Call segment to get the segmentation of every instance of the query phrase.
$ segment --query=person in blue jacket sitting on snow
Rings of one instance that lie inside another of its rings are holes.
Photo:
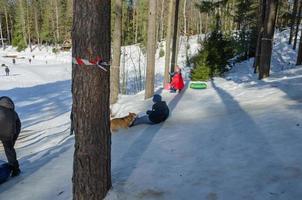
[[[144,116],[136,118],[131,126],[135,126],[141,124],[149,124],[151,125],[160,123],[164,121],[168,118],[169,114],[169,109],[165,101],[162,101],[162,97],[158,94],[155,94],[153,97],[153,101],[154,103],[152,107],[152,110],[148,110]]]

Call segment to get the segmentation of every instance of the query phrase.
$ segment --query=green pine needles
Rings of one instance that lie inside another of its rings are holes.
[[[203,48],[199,52],[197,55],[193,56],[190,61],[194,65],[191,75],[191,79],[194,81],[206,81],[215,76],[221,76],[227,69],[228,60],[234,57],[235,53],[234,48],[234,42],[231,38],[224,36],[220,31],[214,30],[211,34],[202,44]]]

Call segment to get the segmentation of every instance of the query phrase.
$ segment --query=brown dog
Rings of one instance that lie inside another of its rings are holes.
[[[121,118],[117,118],[111,119],[110,124],[111,133],[115,132],[116,131],[121,128],[128,128],[134,121],[137,116],[137,114],[133,113],[129,113],[129,115]]]

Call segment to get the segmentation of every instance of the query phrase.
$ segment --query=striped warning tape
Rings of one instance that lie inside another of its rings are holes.
[[[100,68],[105,71],[106,71],[108,70],[104,67],[108,67],[111,65],[101,59],[102,58],[98,57],[94,60],[89,60],[78,58],[72,58],[72,63],[74,64],[81,65],[92,66],[96,65]]]

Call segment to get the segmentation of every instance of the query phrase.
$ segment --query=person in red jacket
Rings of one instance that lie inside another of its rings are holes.
[[[176,92],[178,90],[179,94],[184,87],[184,82],[182,77],[181,70],[178,66],[175,67],[175,72],[173,74],[169,74],[172,76],[171,87],[171,91]]]

